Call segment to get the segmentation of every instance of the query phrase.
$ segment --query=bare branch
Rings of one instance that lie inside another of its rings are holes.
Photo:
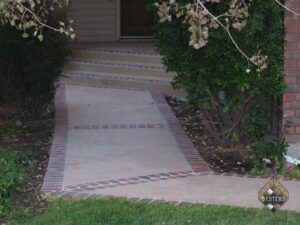
[[[278,0],[275,0],[275,2],[288,11],[292,13],[297,16],[300,16],[300,14],[291,9],[283,4]]]
[[[217,18],[219,17],[214,16],[204,5],[201,1],[202,0],[197,0],[197,4],[199,4],[208,14],[213,20],[214,21],[216,21],[227,33],[232,42],[235,46],[238,51],[249,61],[255,65],[256,65],[250,58],[239,46],[231,34],[231,33],[227,27]]]

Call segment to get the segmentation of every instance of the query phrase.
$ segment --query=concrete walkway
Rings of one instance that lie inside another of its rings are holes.
[[[120,87],[111,85],[107,86],[89,83],[74,83],[65,81],[58,87],[55,99],[56,114],[55,119],[55,131],[48,168],[42,188],[43,194],[58,193],[66,197],[83,197],[108,195],[132,198],[143,198],[167,201],[230,205],[248,207],[263,207],[257,198],[259,190],[265,185],[268,180],[260,178],[241,177],[231,174],[217,174],[212,172],[207,164],[201,157],[182,129],[179,122],[165,100],[161,91],[157,90]],[[282,208],[300,211],[300,182],[295,180],[290,181],[280,180],[290,194],[290,199]]]
[[[185,159],[159,110],[155,104],[149,92],[124,90],[73,85],[66,85],[67,103],[69,115],[69,130],[65,171],[63,186],[87,183],[91,182],[160,173],[187,171],[192,170],[190,166]]]

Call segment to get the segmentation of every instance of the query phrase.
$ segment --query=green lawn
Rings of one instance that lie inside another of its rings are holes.
[[[45,213],[30,219],[20,219],[12,224],[25,225],[23,224],[38,225],[114,225],[151,225],[183,225],[187,224],[208,225],[296,225],[300,225],[300,214],[293,212],[285,211],[281,211],[275,214],[266,209],[247,209],[223,206],[209,206],[205,207],[202,205],[184,205],[175,207],[174,205],[166,203],[136,203],[120,199],[111,199],[109,200],[88,200],[60,202],[49,208]]]

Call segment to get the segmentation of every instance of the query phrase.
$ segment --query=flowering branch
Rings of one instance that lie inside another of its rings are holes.
[[[217,16],[210,12],[206,6],[208,4],[220,4],[222,0],[195,0],[194,4],[189,3],[185,4],[178,3],[176,0],[161,0],[160,3],[155,3],[160,23],[170,21],[174,18],[173,11],[176,13],[176,18],[182,18],[185,23],[190,24],[188,29],[191,33],[189,45],[196,49],[199,49],[203,47],[208,43],[209,35],[208,31],[213,28],[216,29],[220,27],[225,30],[232,43],[242,56],[249,62],[253,64],[257,67],[257,72],[260,72],[267,68],[267,62],[268,57],[259,51],[250,57],[242,50],[233,36],[230,31],[230,28],[240,31],[247,25],[246,20],[249,15],[249,8],[253,0],[245,1],[247,0],[231,0],[229,9],[223,13]],[[287,7],[278,0],[273,0],[279,5],[297,16],[300,15],[291,9]],[[246,72],[249,73],[251,69],[247,69]]]
[[[43,39],[43,32],[44,28],[46,28],[53,31],[62,33],[72,38],[76,37],[75,36],[74,31],[71,25],[73,21],[69,21],[70,25],[66,26],[65,23],[60,21],[57,27],[50,26],[48,23],[48,18],[51,12],[57,9],[66,7],[69,3],[69,0],[50,0],[52,1],[44,0],[0,0],[0,24],[9,24],[19,30],[23,31],[23,37],[25,38],[29,37],[28,31],[34,36],[38,36],[37,37],[41,42]]]

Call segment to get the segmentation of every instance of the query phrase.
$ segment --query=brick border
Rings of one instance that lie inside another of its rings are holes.
[[[110,188],[117,187],[125,186],[134,185],[142,183],[150,183],[165,180],[176,179],[203,175],[201,176],[213,174],[210,172],[205,172],[200,174],[195,173],[192,171],[184,171],[182,172],[158,173],[158,174],[145,175],[136,177],[127,178],[123,178],[112,180],[99,181],[82,184],[73,185],[69,185],[65,186],[63,190],[60,193],[62,194],[68,192],[76,192],[91,191]]]
[[[94,182],[83,184],[71,185],[67,185],[63,190],[59,192],[55,192],[55,191],[47,193],[49,195],[58,195],[64,198],[71,199],[78,196],[83,195],[88,195],[94,197],[99,195],[102,196],[102,194],[90,194],[86,192],[93,191],[111,188],[127,186],[131,185],[135,185],[143,183],[151,183],[161,181],[165,181],[173,179],[177,179],[184,178],[200,176],[213,176],[211,175],[220,176],[225,176],[238,177],[250,179],[271,179],[271,176],[253,176],[246,174],[245,175],[229,173],[207,172],[203,172],[195,173],[192,171],[186,171],[184,172],[180,172],[162,173],[143,176],[134,177],[130,178],[124,178],[113,180],[102,181]],[[300,182],[300,179],[293,179],[281,177],[278,177],[279,181]]]
[[[53,191],[58,191],[62,190],[62,185],[64,173],[65,162],[67,142],[68,128],[68,115],[66,101],[66,85],[62,83],[59,83],[54,98],[55,110],[54,129],[54,133],[47,170],[44,178],[41,190],[42,193],[45,193]]]
[[[245,174],[245,175],[229,173],[207,172],[203,172],[195,173],[192,171],[185,171],[181,172],[162,173],[147,175],[140,176],[128,178],[123,178],[111,180],[99,181],[92,182],[83,184],[69,185],[65,186],[63,190],[59,193],[62,195],[68,192],[77,192],[92,191],[110,188],[127,186],[139,184],[144,183],[150,183],[159,181],[163,181],[176,179],[192,177],[197,176],[212,176],[210,175],[220,176],[248,178],[261,179],[271,179],[271,176],[254,176]],[[277,179],[284,181],[300,181],[300,179],[296,179],[280,177]]]
[[[152,129],[159,129],[164,128],[164,124],[162,123],[149,123],[145,124],[106,124],[82,125],[75,125],[69,128],[69,129],[76,130],[100,130],[105,129],[103,130],[112,129]]]
[[[171,108],[167,102],[162,92],[158,91],[150,91],[150,93],[152,97],[158,108],[164,117],[166,121],[171,132],[175,138],[187,161],[190,165],[194,173],[203,172],[210,172],[211,170],[208,163],[202,158],[197,150],[194,146],[193,144],[187,136],[184,130],[183,130],[179,121],[173,112]]]

